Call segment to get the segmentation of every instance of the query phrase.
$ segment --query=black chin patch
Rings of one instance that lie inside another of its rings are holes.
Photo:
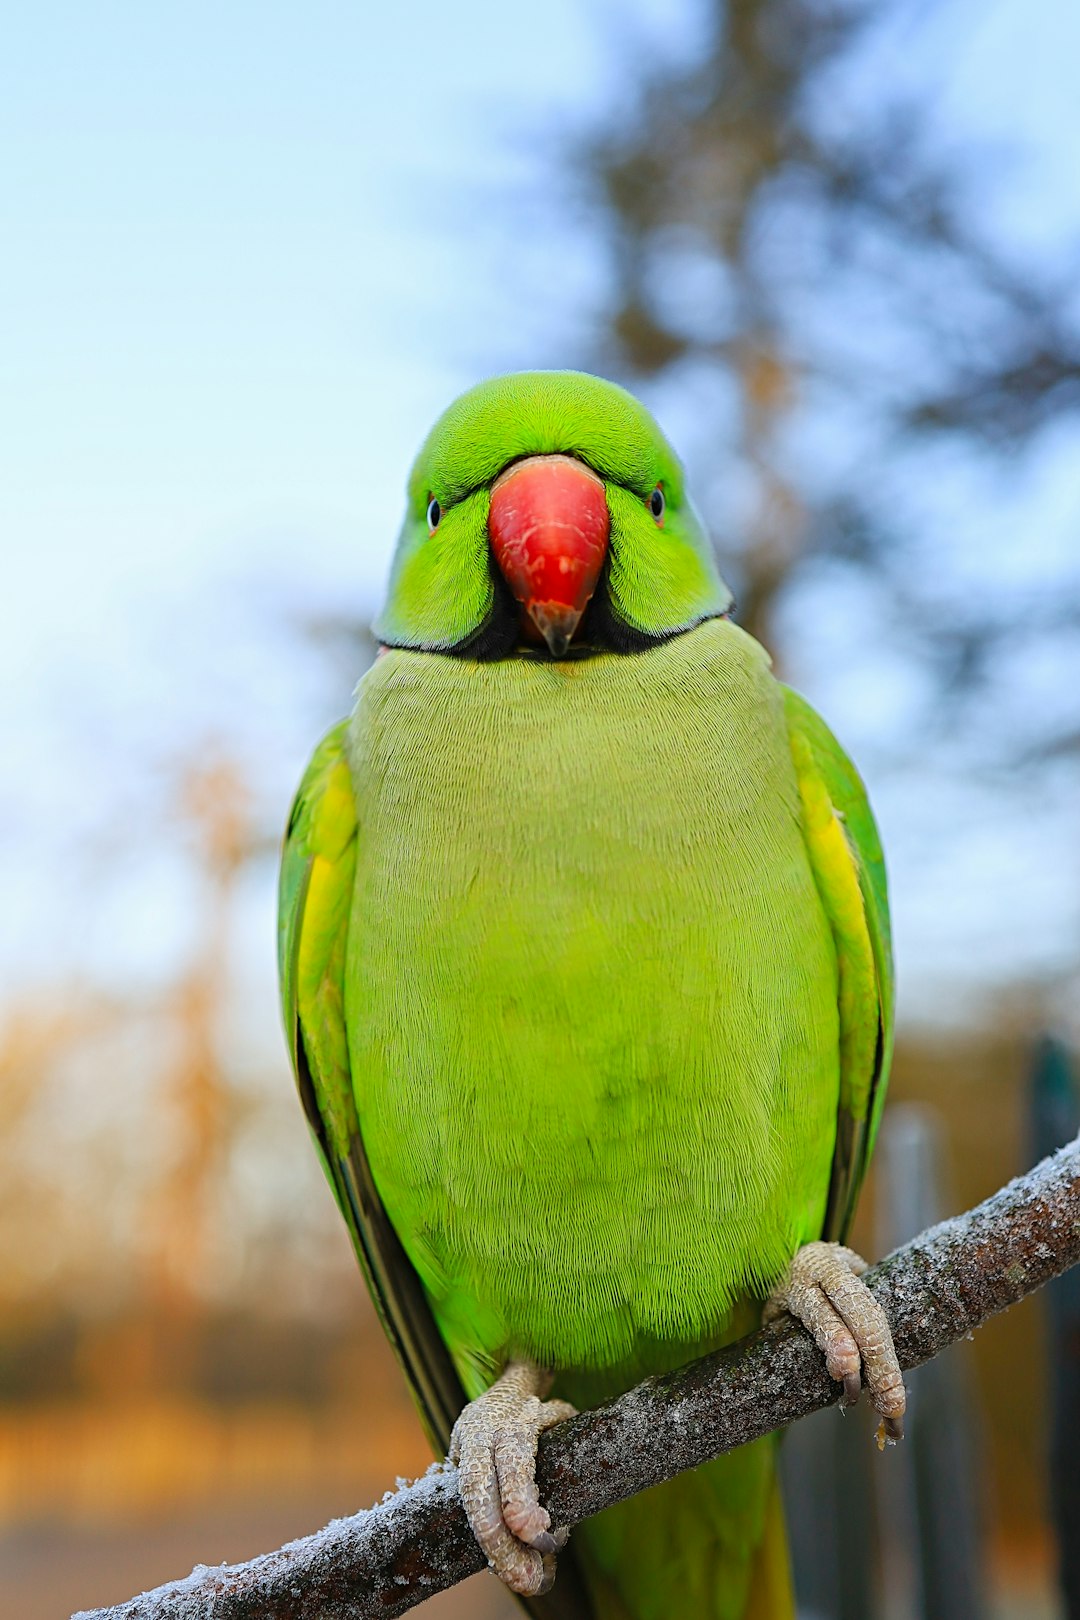
[[[595,650],[628,655],[645,651],[671,638],[676,632],[648,633],[627,623],[615,610],[609,586],[611,554],[609,550],[596,590],[585,611],[575,641]]]
[[[457,645],[447,650],[450,655],[482,661],[498,661],[512,656],[517,652],[520,635],[520,609],[494,559],[490,557],[489,562],[493,586],[492,608],[487,618],[479,628]]]
[[[484,661],[494,661],[516,656],[526,656],[545,661],[554,661],[545,646],[522,642],[520,626],[520,608],[492,557],[490,564],[493,587],[492,609],[480,628],[454,647],[445,650],[452,656]],[[626,623],[615,611],[608,583],[610,560],[609,551],[595,593],[587,607],[566,658],[579,658],[602,652],[628,655],[645,651],[669,639],[679,632],[647,633]]]

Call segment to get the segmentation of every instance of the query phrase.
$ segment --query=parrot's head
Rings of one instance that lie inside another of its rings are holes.
[[[651,416],[629,393],[609,382],[579,372],[517,373],[482,383],[457,399],[434,425],[412,469],[387,602],[375,630],[385,645],[489,659],[525,655],[556,658],[598,651],[636,652],[730,610],[733,598],[719,575],[699,518],[685,492],[681,465]]]

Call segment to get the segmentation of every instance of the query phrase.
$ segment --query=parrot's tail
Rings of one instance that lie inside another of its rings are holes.
[[[777,1475],[775,1437],[768,1437],[611,1508],[576,1528],[572,1546],[592,1602],[595,1620],[795,1620],[795,1607]]]

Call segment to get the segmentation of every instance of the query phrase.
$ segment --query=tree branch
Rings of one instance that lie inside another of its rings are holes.
[[[556,1523],[574,1524],[599,1510],[838,1400],[839,1390],[804,1330],[787,1320],[665,1376],[647,1380],[612,1402],[560,1426],[541,1439],[538,1477],[542,1496]],[[196,1568],[190,1576],[111,1608],[85,1612],[73,1620],[387,1620],[483,1568],[483,1558],[466,1525],[453,1469],[441,1466],[370,1510],[333,1522],[323,1531],[241,1565]],[[936,1226],[876,1266],[865,1278],[890,1317],[900,1363],[906,1370],[918,1365],[1080,1260],[1080,1138],[969,1212]]]

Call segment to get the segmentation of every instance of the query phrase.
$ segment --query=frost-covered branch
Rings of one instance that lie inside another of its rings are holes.
[[[556,1523],[573,1524],[635,1493],[838,1400],[839,1389],[826,1374],[822,1358],[802,1329],[787,1321],[660,1378],[647,1380],[619,1398],[554,1429],[540,1441],[540,1492]],[[114,1607],[76,1616],[79,1620],[388,1620],[484,1567],[465,1520],[453,1470],[443,1467],[365,1511],[243,1565],[197,1568],[190,1576]],[[934,1227],[875,1267],[865,1278],[889,1314],[901,1366],[915,1367],[1080,1260],[1080,1143],[1078,1139],[968,1213]]]

